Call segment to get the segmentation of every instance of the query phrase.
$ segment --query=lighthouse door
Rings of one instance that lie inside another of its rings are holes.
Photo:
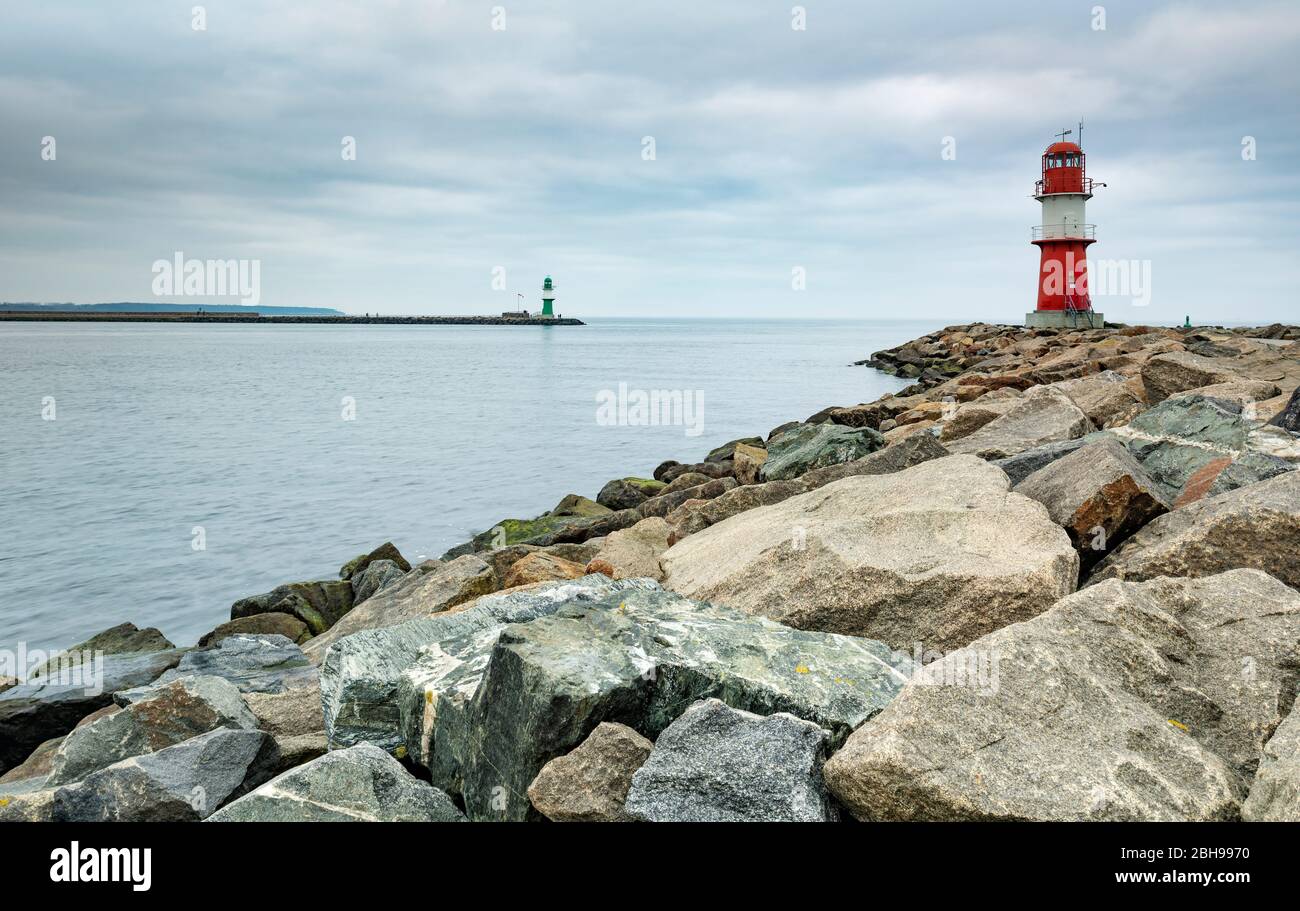
[[[1074,237],[1079,236],[1079,222],[1078,215],[1073,211],[1066,211],[1063,216],[1063,234],[1067,237]]]

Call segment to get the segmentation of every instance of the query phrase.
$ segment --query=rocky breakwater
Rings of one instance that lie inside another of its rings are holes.
[[[1059,332],[980,324],[950,327],[872,358],[874,365],[917,381],[872,403],[832,407],[684,461],[613,479],[594,492],[568,494],[542,516],[503,519],[437,559],[412,565],[389,543],[347,562],[334,579],[292,582],[236,602],[228,618],[188,650],[126,623],[85,644],[104,653],[98,690],[69,686],[60,666],[0,686],[0,819],[736,821],[865,819],[1133,820],[1300,819],[1296,696],[1300,686],[1300,333],[1293,327],[1175,330],[1134,326]]]

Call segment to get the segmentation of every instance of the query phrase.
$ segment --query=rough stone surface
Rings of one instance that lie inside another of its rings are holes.
[[[764,481],[793,479],[813,469],[853,461],[884,447],[885,441],[878,432],[866,427],[854,428],[828,422],[820,424],[804,424],[786,431],[767,443],[767,457],[759,471],[759,478]]]
[[[280,738],[302,736],[324,731],[321,693],[318,680],[313,679],[310,683],[275,693],[249,692],[244,694],[244,701],[256,719],[256,726]]]
[[[1300,654],[1300,594],[1258,571],[1238,570],[1199,580],[1163,578],[1140,584],[1112,581],[1080,591],[1034,619],[1004,628],[926,666],[881,714],[854,733],[824,769],[830,791],[860,819],[994,820],[1223,820],[1235,818],[1268,736],[1295,695]]]
[[[739,709],[765,714],[785,711],[825,727],[838,742],[889,701],[914,669],[911,659],[871,640],[800,631],[721,607],[694,602],[661,590],[628,590],[594,603],[565,605],[553,614],[493,631],[443,639],[404,674],[399,697],[409,759],[429,769],[433,785],[463,795],[470,819],[524,819],[535,813],[523,793],[547,762],[572,750],[602,721],[619,722],[654,737],[694,701],[714,696]]]
[[[623,808],[633,775],[650,755],[653,744],[628,726],[605,722],[598,725],[586,739],[574,750],[547,763],[528,788],[528,797],[534,808],[548,819],[558,822],[624,822],[634,820]]]
[[[568,494],[548,513],[553,516],[572,516],[586,518],[609,515],[614,510],[589,498],[576,494]]]
[[[626,805],[627,813],[638,820],[658,822],[739,822],[754,821],[823,822],[838,818],[825,789],[821,773],[828,736],[823,728],[783,712],[764,717],[731,708],[719,700],[709,699],[692,705],[660,735],[648,760],[634,774]]]
[[[1086,570],[1153,518],[1170,510],[1170,504],[1123,445],[1111,438],[1086,445],[1032,474],[1014,487],[1014,491],[1042,503],[1054,521],[1065,529],[1080,557],[1081,568]]]
[[[705,500],[687,500],[667,515],[664,519],[670,527],[672,543],[729,517],[762,505],[771,505],[808,490],[806,484],[800,479],[788,481],[776,481],[736,487],[713,499]]]
[[[236,601],[231,608],[231,619],[235,620],[261,613],[279,612],[291,614],[305,623],[316,636],[329,629],[353,608],[353,589],[350,580],[332,581],[298,582],[280,586],[270,592]]]
[[[317,675],[301,648],[285,637],[276,635],[240,635],[226,638],[215,648],[193,650],[187,653],[174,668],[163,673],[153,685],[119,692],[113,697],[119,705],[125,705],[143,698],[152,698],[158,687],[177,679],[195,675],[209,675],[223,678],[232,683],[242,692],[280,693],[293,688],[314,685]]]
[[[663,575],[659,563],[659,557],[668,549],[671,527],[663,518],[652,517],[643,520],[630,528],[612,533],[607,537],[599,553],[586,565],[585,573],[601,573],[615,579],[648,578],[660,581]]]
[[[408,575],[403,581],[372,596],[326,633],[311,639],[303,649],[313,661],[318,662],[332,644],[347,636],[362,630],[383,628],[411,619],[437,613],[496,589],[497,580],[492,568],[477,556],[466,555],[446,563],[437,564],[427,572]]]
[[[263,732],[220,728],[155,752],[129,758],[94,772],[81,781],[52,789],[49,817],[55,821],[100,822],[192,821],[205,818],[226,802],[269,779],[279,762],[273,738]]]
[[[1186,351],[1173,351],[1154,356],[1147,360],[1141,369],[1141,377],[1149,404],[1156,405],[1174,394],[1199,387],[1228,382],[1241,378],[1239,374],[1218,359],[1205,357]]]
[[[613,581],[599,574],[568,582],[547,583],[532,589],[486,595],[464,610],[454,613],[435,614],[381,629],[362,631],[333,644],[321,663],[320,682],[327,734],[332,748],[368,741],[391,751],[405,748],[398,702],[398,685],[403,673],[417,661],[425,648],[436,649],[441,641],[483,634],[493,638],[508,623],[523,622],[555,611],[560,605],[574,601],[592,600],[649,582]]]
[[[1095,567],[1089,583],[1110,579],[1139,581],[1161,576],[1202,577],[1241,567],[1259,568],[1291,586],[1300,588],[1300,485],[1300,472],[1290,471],[1271,479],[1193,503],[1151,521]]]
[[[338,822],[361,821],[464,822],[464,817],[446,794],[411,776],[401,764],[382,749],[363,743],[347,749],[335,751],[284,773],[224,807],[208,818],[209,822]]]
[[[1092,437],[1086,437],[1073,440],[1047,444],[1033,448],[1006,458],[995,460],[994,464],[1006,473],[1013,486],[1019,483],[1031,474],[1054,461],[1075,451],[1090,441]]]
[[[1099,429],[1124,425],[1146,406],[1130,385],[1127,377],[1111,369],[1094,374],[1052,384],[1070,398]]]
[[[245,704],[238,689],[225,679],[209,676],[191,676],[157,687],[149,698],[139,700],[118,711],[76,728],[65,737],[52,761],[47,785],[53,786],[78,780],[97,770],[127,758],[157,751],[220,727],[255,729],[258,722]]]
[[[339,570],[339,578],[343,580],[351,580],[364,571],[368,566],[377,561],[387,561],[392,563],[403,573],[409,572],[412,567],[392,542],[386,542],[369,553],[359,556],[350,561]]]
[[[1265,746],[1263,757],[1242,810],[1242,819],[1248,821],[1300,822],[1300,711],[1293,707],[1287,717],[1278,727]]]
[[[848,478],[780,503],[743,513],[679,541],[662,557],[666,587],[686,595],[766,616],[792,626],[880,639],[897,648],[947,649],[961,646],[983,634],[1040,613],[1077,586],[1078,556],[1064,531],[1051,521],[1044,506],[1010,491],[1004,472],[972,456],[949,456],[893,474]]]
[[[1284,408],[1270,419],[1268,423],[1294,433],[1300,433],[1300,386],[1291,393],[1290,398]]]
[[[503,580],[503,588],[510,588],[542,582],[575,579],[585,574],[583,565],[539,551],[527,555],[513,564]]]
[[[312,636],[308,626],[296,617],[286,613],[275,612],[257,614],[223,623],[201,638],[198,643],[199,648],[217,647],[224,640],[232,636],[247,635],[281,635],[298,644],[305,642]]]
[[[912,436],[858,459],[811,470],[802,475],[799,479],[809,491],[847,477],[891,474],[949,454],[948,450],[931,434],[925,433]]]
[[[598,493],[597,502],[613,510],[634,509],[651,496],[656,494],[665,486],[662,482],[631,478],[610,480]]]
[[[951,452],[977,455],[985,459],[1003,459],[1051,443],[1077,439],[1095,429],[1090,420],[1066,394],[1051,386],[1038,386],[1025,393],[1008,412],[986,424],[972,434],[945,444]]]
[[[93,673],[87,680],[89,687],[73,677],[58,676],[48,680],[18,685],[0,694],[0,771],[4,771],[24,761],[33,750],[46,740],[66,734],[85,716],[112,703],[113,696],[117,691],[148,684],[181,660],[185,650],[169,650],[104,656],[102,666],[102,681],[96,683]]]
[[[353,589],[353,600],[354,606],[363,602],[379,591],[398,583],[403,579],[407,571],[402,570],[398,564],[390,560],[374,560],[362,570],[354,574],[350,579]]]

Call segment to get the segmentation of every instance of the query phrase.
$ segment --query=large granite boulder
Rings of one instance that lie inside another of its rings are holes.
[[[1169,511],[1170,504],[1123,445],[1112,439],[1104,439],[1087,445],[1033,473],[1014,487],[1013,491],[1043,503],[1054,521],[1065,529],[1080,557],[1081,570],[1087,570],[1108,552],[1152,519]]]
[[[305,623],[316,636],[329,629],[353,608],[353,587],[349,580],[292,583],[280,586],[269,592],[236,601],[231,608],[231,619],[235,620],[261,613],[289,613]]]
[[[672,529],[663,518],[652,517],[643,520],[630,528],[612,533],[607,537],[600,551],[585,567],[586,573],[601,573],[615,579],[640,578],[650,578],[659,581],[663,577],[658,558],[667,550]]]
[[[568,494],[550,511],[549,515],[556,516],[569,516],[583,518],[589,518],[609,515],[614,511],[607,506],[579,494]]]
[[[864,457],[807,471],[799,479],[808,491],[844,478],[872,475],[890,474],[951,454],[932,434],[922,433],[891,444]]]
[[[891,474],[848,478],[776,504],[737,515],[676,543],[662,558],[666,587],[683,594],[770,617],[791,626],[880,639],[899,649],[947,649],[959,647],[988,632],[1038,614],[1076,587],[1079,559],[1066,534],[1037,502],[1009,491],[1008,477],[999,469],[973,456],[948,456]]]
[[[1300,710],[1293,708],[1265,745],[1263,757],[1250,788],[1249,794],[1242,808],[1242,818],[1247,821],[1300,822]]]
[[[1052,384],[1070,398],[1096,427],[1105,429],[1126,424],[1146,407],[1127,376],[1111,370],[1105,371]]]
[[[757,484],[762,466],[766,460],[768,454],[763,445],[750,445],[743,443],[737,443],[733,455],[734,470],[735,476],[741,485]]]
[[[734,459],[734,453],[741,445],[762,448],[766,445],[762,437],[747,437],[730,441],[710,451],[703,461],[713,463],[719,463]]]
[[[225,679],[209,676],[191,676],[156,687],[150,696],[74,729],[63,740],[52,760],[47,787],[78,780],[97,770],[127,758],[157,751],[220,727],[251,730],[257,728],[257,720],[245,704],[238,689]]]
[[[384,628],[358,632],[340,640],[327,651],[319,669],[326,732],[332,749],[368,741],[391,751],[405,750],[397,698],[398,684],[404,672],[415,663],[424,649],[436,647],[439,642],[479,634],[494,638],[506,624],[525,621],[554,612],[561,605],[574,601],[595,600],[627,589],[654,583],[643,580],[613,581],[599,574],[568,582],[545,583],[534,588],[486,595],[464,610],[432,614]]]
[[[265,732],[220,728],[154,752],[127,758],[90,774],[80,781],[51,789],[50,818],[54,821],[93,822],[193,821],[205,818],[225,803],[269,779],[280,763],[273,738]]]
[[[911,659],[871,640],[799,631],[721,607],[695,602],[665,591],[627,590],[597,602],[567,604],[551,614],[503,628],[445,639],[429,647],[403,677],[399,694],[408,759],[430,770],[432,784],[463,796],[470,819],[526,819],[536,814],[523,793],[549,760],[572,751],[603,721],[622,723],[649,737],[656,736],[692,702],[712,696],[743,710],[764,714],[784,711],[828,729],[835,743],[886,705],[915,668]]]
[[[386,542],[370,552],[357,557],[345,564],[339,571],[339,579],[344,580],[352,580],[373,563],[377,561],[385,561],[393,563],[402,573],[409,572],[412,567],[392,542]]]
[[[777,503],[792,496],[805,492],[809,489],[801,479],[777,481],[739,486],[715,498],[706,500],[687,500],[665,516],[664,520],[670,529],[671,543],[735,515],[757,507]]]
[[[373,595],[327,632],[312,639],[303,648],[313,662],[319,662],[331,644],[361,630],[384,628],[411,619],[438,613],[492,591],[497,587],[497,579],[492,567],[477,556],[466,555],[445,563],[434,563],[424,571],[408,574],[404,580]]]
[[[118,692],[113,699],[120,705],[126,705],[144,698],[153,698],[159,687],[178,679],[198,675],[216,676],[231,682],[242,692],[280,693],[290,689],[315,685],[317,672],[300,647],[285,637],[277,635],[242,635],[228,637],[212,648],[191,650],[172,668],[160,675],[154,684]]]
[[[1110,581],[1070,595],[1045,614],[993,633],[924,667],[881,714],[854,733],[824,767],[829,790],[861,820],[1226,820],[1236,818],[1267,739],[1294,698],[1300,647],[1300,594],[1259,571],[1239,570],[1201,579],[1162,578],[1139,584]],[[990,672],[978,683],[971,672],[981,665]]]
[[[577,543],[606,535],[612,531],[632,525],[642,517],[636,509],[626,508],[604,514],[592,516],[553,515],[548,513],[533,519],[503,519],[491,528],[475,536],[471,541],[451,549],[443,556],[443,560],[449,562],[460,556],[477,553],[515,544],[530,544],[542,547],[563,543]]]
[[[383,750],[368,743],[328,753],[304,765],[291,769],[207,817],[209,822],[402,822],[458,822],[466,819],[447,795],[414,777],[395,759]]]
[[[20,684],[0,693],[0,772],[22,763],[34,749],[47,740],[68,733],[83,717],[112,704],[115,692],[150,683],[181,660],[186,650],[169,650],[111,655],[80,665],[72,672],[55,674],[30,683]]]
[[[535,809],[549,820],[557,822],[619,822],[634,821],[623,807],[635,773],[650,755],[653,744],[628,726],[604,721],[574,750],[547,763],[528,788],[528,798]]]
[[[660,734],[648,759],[633,775],[625,811],[634,819],[655,822],[823,822],[838,819],[821,778],[828,733],[813,723],[782,712],[761,716],[732,708],[715,698],[693,704]]]
[[[757,474],[761,481],[786,480],[796,478],[813,469],[853,461],[884,447],[884,438],[876,431],[867,427],[856,428],[827,422],[819,424],[803,424],[787,430],[767,443],[767,456]]]
[[[1140,373],[1149,405],[1156,405],[1175,393],[1210,385],[1228,382],[1240,378],[1240,374],[1219,359],[1206,357],[1186,351],[1172,351],[1151,357],[1143,365]]]
[[[1077,439],[1094,430],[1092,422],[1065,393],[1052,386],[1039,386],[1031,389],[1018,399],[1014,407],[967,436],[945,443],[950,452],[976,455],[985,459],[1001,459],[1051,443]]]
[[[1089,584],[1109,579],[1140,581],[1160,576],[1206,577],[1232,568],[1247,567],[1263,570],[1289,585],[1300,589],[1300,472],[1289,471],[1274,478],[1196,502],[1155,519],[1121,545],[1094,568]]]

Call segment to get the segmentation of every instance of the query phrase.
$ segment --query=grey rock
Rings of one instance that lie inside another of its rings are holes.
[[[101,652],[106,655],[131,654],[171,650],[177,648],[155,627],[140,629],[129,621],[103,631],[65,650],[66,658],[77,660],[85,653]],[[32,669],[28,676],[29,683],[51,671],[51,664],[58,664],[57,659]]]
[[[762,437],[747,437],[731,441],[712,450],[705,458],[705,462],[718,463],[732,459],[735,450],[738,444],[743,444],[762,448],[766,446]]]
[[[547,763],[528,788],[528,797],[534,808],[549,820],[559,822],[625,822],[634,819],[623,809],[634,774],[650,755],[654,744],[626,725],[606,722],[598,725],[582,743],[572,751]]]
[[[683,474],[690,473],[701,474],[713,479],[727,478],[733,475],[734,466],[730,459],[718,462],[707,462],[687,464],[674,464],[662,470],[656,469],[655,479],[669,484]]]
[[[225,679],[209,676],[191,676],[155,687],[150,696],[139,700],[118,711],[76,728],[65,737],[52,761],[47,785],[54,786],[78,780],[97,770],[127,758],[157,751],[221,727],[251,730],[257,728],[257,720],[245,704],[238,689]]]
[[[1249,794],[1242,808],[1242,819],[1246,821],[1300,822],[1300,710],[1293,708],[1265,745],[1263,757],[1250,788]]]
[[[876,431],[867,427],[856,428],[827,422],[816,424],[806,424],[787,430],[768,443],[768,456],[759,470],[759,479],[765,481],[794,479],[812,470],[856,460],[885,447],[884,438]]]
[[[185,655],[175,667],[162,674],[153,685],[120,692],[113,699],[120,705],[127,705],[140,699],[153,697],[158,688],[174,680],[196,675],[209,675],[223,678],[232,683],[242,692],[278,693],[297,687],[313,686],[317,678],[317,674],[300,647],[284,636],[274,635],[240,635],[226,638],[213,648],[192,650]]]
[[[383,750],[367,742],[345,749],[331,752],[282,774],[248,794],[228,804],[208,818],[208,822],[329,822],[380,821],[457,822],[465,819],[447,795],[410,775],[399,762]]]
[[[533,589],[488,595],[462,611],[431,615],[381,629],[360,631],[338,641],[326,652],[319,671],[326,730],[332,749],[368,741],[391,751],[405,748],[396,694],[401,676],[419,658],[421,650],[438,642],[490,630],[495,632],[508,623],[523,621],[555,611],[560,605],[573,600],[593,600],[624,589],[655,583],[633,580],[615,582],[602,575],[590,575],[577,580],[543,584]]]
[[[753,821],[822,822],[838,819],[821,778],[828,733],[817,725],[782,712],[763,717],[732,708],[713,698],[694,704],[661,733],[648,760],[634,774],[626,805],[627,813],[637,819],[654,822],[744,822]]]
[[[78,782],[52,789],[51,817],[54,821],[99,822],[191,821],[205,818],[225,803],[268,780],[279,762],[274,740],[265,732],[220,728],[155,752],[129,758],[97,771]]]
[[[637,513],[644,517],[664,517],[689,500],[710,500],[738,487],[738,481],[733,477],[718,479],[714,479],[692,487],[658,495],[647,500],[638,507]]]
[[[384,559],[372,561],[362,570],[353,575],[350,580],[353,588],[353,600],[354,606],[365,601],[378,592],[400,582],[406,574],[394,561]]]
[[[1300,586],[1300,472],[1289,471],[1274,478],[1187,505],[1154,520],[1132,536],[1095,567],[1088,584],[1108,579],[1140,581],[1160,576],[1202,577],[1241,567],[1260,569],[1293,587]]]
[[[619,722],[653,737],[698,699],[716,697],[739,709],[764,714],[785,711],[828,729],[837,742],[888,703],[914,669],[911,659],[870,640],[801,631],[659,590],[626,590],[596,603],[566,605],[551,615],[505,627],[494,638],[484,634],[440,642],[406,673],[400,693],[409,759],[430,769],[434,785],[462,794],[470,819],[525,819],[534,813],[524,792],[547,762],[572,750],[602,721]]]
[[[112,703],[113,695],[120,690],[147,684],[180,661],[186,651],[179,649],[103,656],[102,664],[91,663],[89,668],[80,667],[72,674],[15,686],[0,694],[0,771],[4,771],[24,761],[31,752],[44,741],[67,733],[85,716]]]
[[[1104,428],[1123,425],[1146,407],[1131,387],[1126,376],[1111,370],[1101,372],[1074,379],[1060,381],[1051,385],[1064,392],[1097,427]]]
[[[882,713],[854,733],[824,767],[831,793],[862,820],[1229,820],[1236,817],[1269,735],[1294,697],[1300,647],[1300,594],[1257,570],[1238,570],[1202,579],[1161,578],[1138,584],[1110,581],[1069,596],[1041,616],[997,631],[926,666]]]
[[[604,485],[598,494],[596,501],[602,505],[614,510],[635,508],[647,499],[649,495],[642,487],[636,486],[624,479],[613,479]]]

